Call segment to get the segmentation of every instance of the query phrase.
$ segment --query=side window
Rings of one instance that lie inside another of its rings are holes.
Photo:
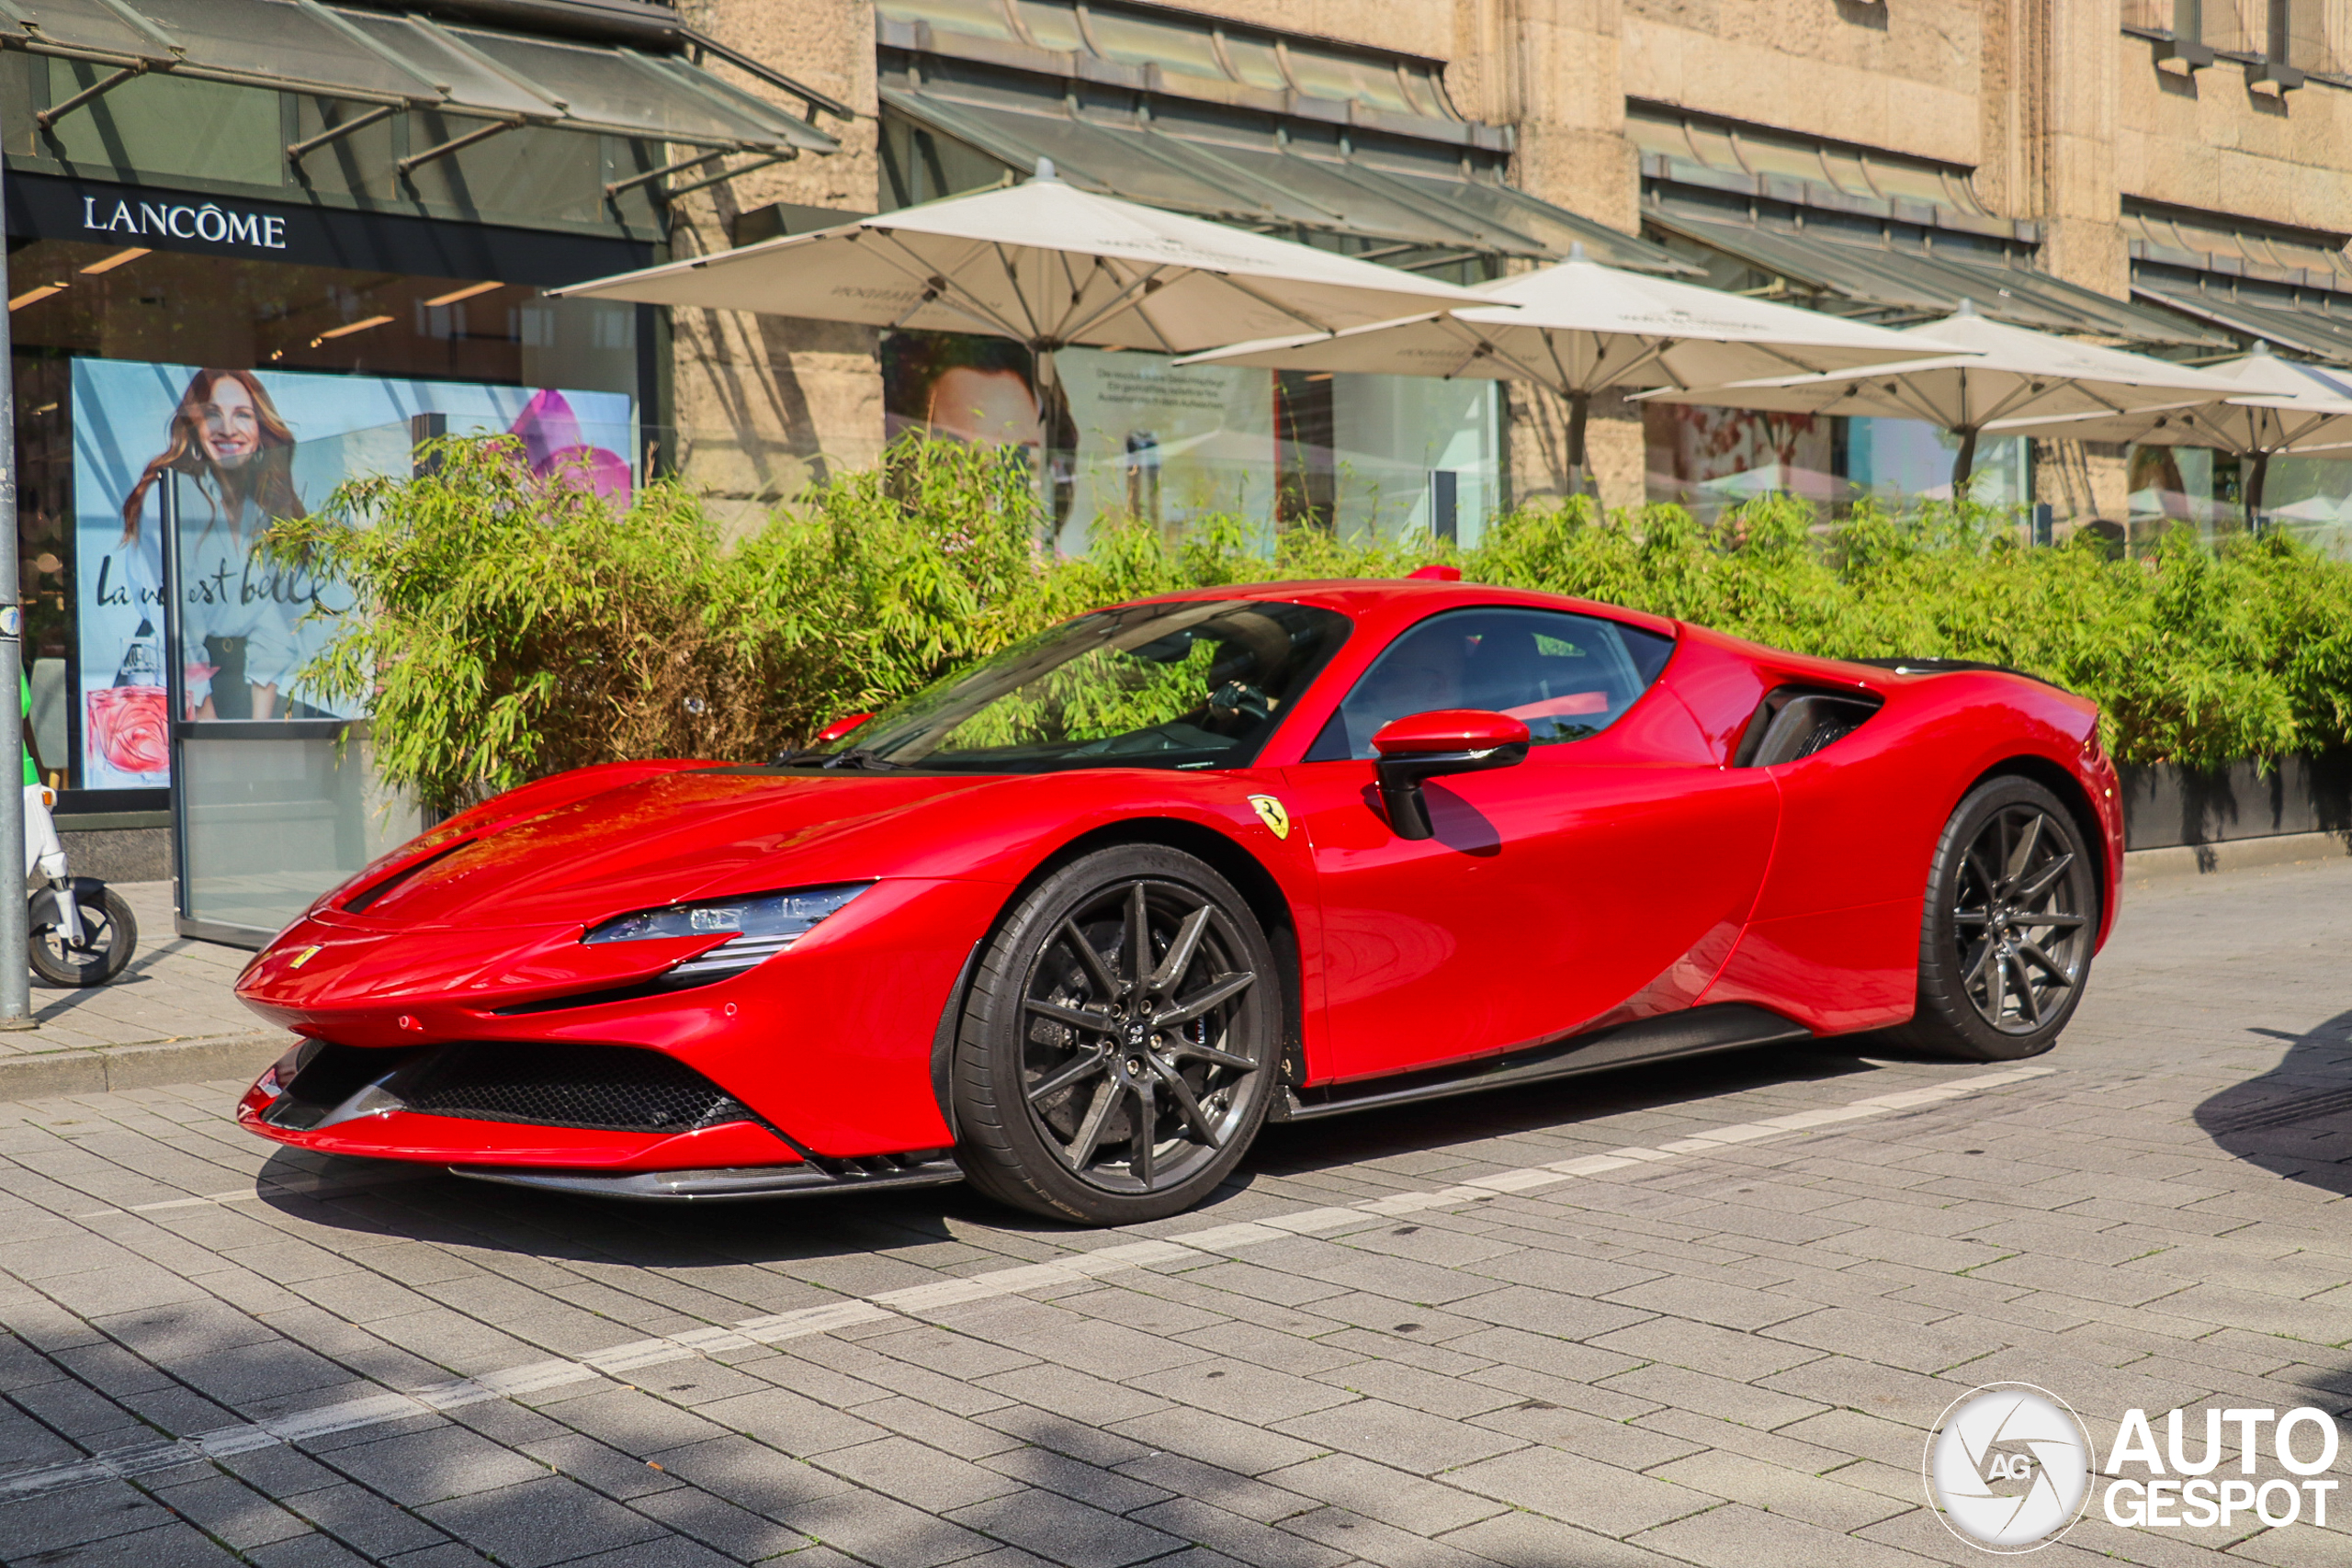
[[[1658,676],[1673,649],[1672,638],[1603,619],[1557,611],[1500,607],[1455,610],[1434,615],[1404,632],[1359,680],[1306,755],[1306,761],[1372,758],[1372,735],[1395,718],[1437,709],[1464,708],[1499,711],[1525,721],[1537,746],[1577,740],[1599,733],[1621,716]]]

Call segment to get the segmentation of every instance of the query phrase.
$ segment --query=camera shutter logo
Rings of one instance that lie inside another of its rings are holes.
[[[2071,1407],[2047,1391],[2024,1383],[1996,1383],[1973,1390],[1946,1409],[1928,1438],[1922,1470],[1930,1506],[1955,1536],[1982,1550],[2004,1554],[2030,1551],[2059,1539],[2079,1518],[2087,1499],[2091,1459],[2088,1435]]]

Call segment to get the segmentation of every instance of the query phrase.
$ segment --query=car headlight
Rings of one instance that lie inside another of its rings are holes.
[[[874,884],[859,883],[756,895],[705,903],[674,905],[633,912],[601,923],[583,933],[582,942],[590,944],[728,934],[729,940],[670,969],[667,979],[706,981],[748,969],[786,949],[822,920],[836,912]]]

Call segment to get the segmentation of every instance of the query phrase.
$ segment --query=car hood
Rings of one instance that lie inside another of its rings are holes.
[[[952,815],[960,825],[987,819],[976,798],[1027,781],[941,775],[900,776],[723,767],[667,772],[447,840],[421,839],[411,854],[379,865],[371,877],[331,895],[315,913],[333,920],[347,903],[362,907],[339,919],[373,927],[525,926],[597,920],[629,910],[706,897],[898,874],[939,874],[932,850],[943,835],[921,830],[917,819]]]

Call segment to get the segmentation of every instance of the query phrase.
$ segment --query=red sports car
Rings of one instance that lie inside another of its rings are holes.
[[[1093,1224],[1140,1222],[1195,1203],[1233,1170],[1261,1126],[1666,1057],[1880,1029],[1951,1057],[2007,1060],[2048,1049],[2073,1013],[2113,916],[2122,859],[2117,783],[2088,701],[2019,673],[1940,660],[1847,663],[1780,652],[1655,616],[1545,594],[1440,581],[1273,583],[1178,594],[1080,615],[769,766],[673,760],[593,767],[527,785],[454,817],[320,899],[247,966],[238,994],[305,1041],[245,1095],[240,1116],[255,1134],[317,1151],[428,1162],[488,1180],[627,1197],[743,1197],[963,1179],[1013,1205]]]

